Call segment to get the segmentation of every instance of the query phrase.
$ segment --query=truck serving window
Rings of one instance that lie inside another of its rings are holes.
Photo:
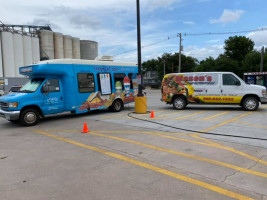
[[[126,75],[125,73],[114,73],[114,79],[115,85],[117,81],[120,81],[122,86],[122,89],[124,89],[123,80]]]
[[[44,78],[34,78],[30,80],[20,89],[19,93],[20,92],[25,93],[32,93],[36,91],[42,83],[44,80]]]
[[[87,93],[94,92],[95,90],[94,74],[90,73],[79,73],[78,76],[78,82],[79,92],[82,93]]]

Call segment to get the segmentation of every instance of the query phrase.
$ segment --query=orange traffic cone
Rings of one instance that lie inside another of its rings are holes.
[[[152,109],[151,112],[150,118],[155,118],[154,113],[154,111]]]
[[[87,123],[85,121],[84,124],[82,133],[87,133],[91,131],[89,129],[88,131]]]

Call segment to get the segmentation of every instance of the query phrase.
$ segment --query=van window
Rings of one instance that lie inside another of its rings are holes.
[[[59,92],[60,90],[59,82],[58,79],[49,79],[51,80],[47,80],[44,85],[43,84],[42,90],[43,94],[45,92]]]
[[[240,82],[236,77],[231,74],[223,74],[223,85],[238,85],[235,83]]]
[[[114,73],[114,82],[117,83],[115,82],[120,81],[122,86],[122,89],[124,89],[123,80],[126,75],[125,73]]]
[[[79,73],[78,76],[78,84],[79,92],[82,93],[87,93],[94,92],[95,90],[94,74],[90,73]]]

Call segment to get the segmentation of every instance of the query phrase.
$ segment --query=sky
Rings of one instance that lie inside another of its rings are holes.
[[[263,46],[267,46],[267,1],[263,0],[140,0],[141,37],[142,55],[142,61],[146,61],[151,59],[155,59],[165,53],[172,53],[179,52],[179,40],[178,33],[181,33],[182,37],[183,54],[197,58],[200,61],[210,56],[215,58],[220,54],[224,52],[224,41],[231,36],[240,35],[248,37],[255,43],[255,49],[259,50]],[[136,13],[136,0],[130,0],[40,0],[0,0],[0,20],[5,24],[43,25],[50,24],[53,31],[80,38],[82,40],[92,40],[98,42],[99,52],[99,56],[106,55],[114,56],[115,61],[130,62],[137,62],[137,36]],[[230,34],[213,34],[215,33],[232,33]]]

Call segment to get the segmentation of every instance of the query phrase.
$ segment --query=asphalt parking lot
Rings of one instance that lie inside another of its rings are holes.
[[[267,126],[266,122],[267,112],[267,106],[261,105],[258,111],[252,112],[243,111],[239,106],[215,106],[189,105],[186,110],[178,111],[160,101],[160,90],[147,90],[147,103],[149,111],[154,110],[155,118],[150,118],[150,113],[140,115],[134,113],[134,104],[127,105],[123,111],[118,113],[113,113],[106,110],[92,112],[88,114],[78,116],[67,114],[52,116],[42,120],[36,127],[25,127],[0,119],[0,200],[6,200],[22,199],[33,200],[62,199],[66,200],[79,199],[106,200],[143,199],[147,200],[208,199],[267,199]],[[81,133],[85,121],[91,131],[87,133]]]

